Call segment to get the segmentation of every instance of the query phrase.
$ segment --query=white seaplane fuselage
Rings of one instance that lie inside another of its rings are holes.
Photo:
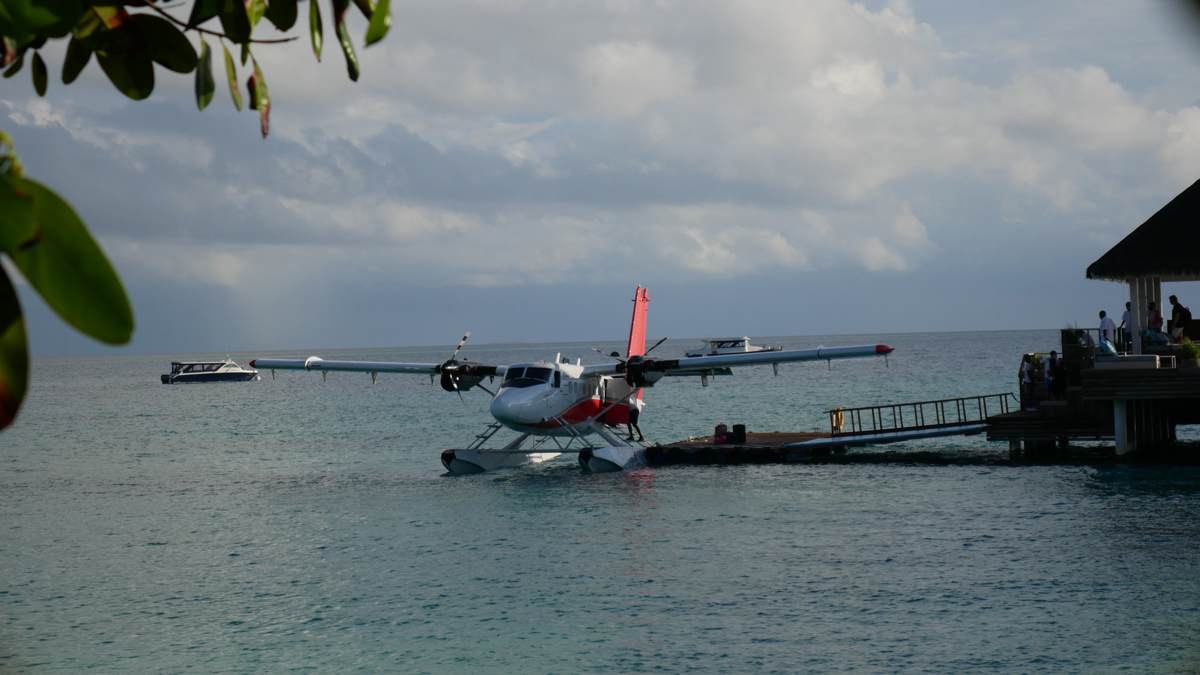
[[[630,407],[642,407],[640,396],[621,377],[587,373],[587,367],[568,363],[535,362],[507,366],[499,388],[489,407],[490,414],[504,426],[518,432],[541,436],[584,436],[595,432],[592,420],[616,424],[627,423]]]

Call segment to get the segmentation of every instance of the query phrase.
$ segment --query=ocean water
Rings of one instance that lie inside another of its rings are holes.
[[[1013,465],[1005,446],[977,437],[941,439],[853,450],[837,463],[643,469],[614,474],[584,475],[571,456],[536,466],[464,477],[446,476],[437,457],[443,449],[463,446],[488,424],[486,393],[470,391],[463,402],[420,377],[354,374],[285,373],[244,384],[164,386],[157,379],[173,356],[35,360],[33,385],[19,420],[0,439],[0,673],[271,673],[292,671],[442,673],[1195,673],[1200,672],[1200,467],[1102,461]],[[648,438],[663,442],[706,433],[717,423],[744,423],[753,431],[825,429],[828,408],[1015,391],[1019,353],[1054,348],[1058,331],[781,338],[788,348],[886,342],[898,348],[890,358],[851,361],[742,369],[704,389],[692,379],[672,378],[648,391],[641,425]],[[465,356],[495,364],[564,356],[597,363],[594,345],[468,345]],[[320,353],[325,357],[437,362],[453,347]],[[664,356],[695,345],[688,341],[663,344]]]

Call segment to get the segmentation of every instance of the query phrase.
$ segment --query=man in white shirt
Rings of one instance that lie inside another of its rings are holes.
[[[1108,318],[1106,312],[1102,310],[1099,312],[1100,322],[1099,332],[1101,341],[1105,340],[1114,341],[1116,336],[1116,323],[1110,318]]]

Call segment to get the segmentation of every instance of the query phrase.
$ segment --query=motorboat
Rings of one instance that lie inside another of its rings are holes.
[[[780,351],[782,346],[759,346],[751,345],[747,336],[741,337],[719,338],[705,338],[700,349],[686,352],[686,357],[698,357],[716,355],[736,354],[756,352]]]
[[[256,380],[260,379],[257,370],[242,368],[231,359],[227,358],[221,361],[171,362],[172,369],[170,374],[162,374],[161,381],[165,384],[221,382],[236,382]]]

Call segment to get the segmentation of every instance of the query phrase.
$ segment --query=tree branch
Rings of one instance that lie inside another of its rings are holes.
[[[197,26],[189,28],[187,24],[152,4],[147,3],[145,6],[172,22],[182,27],[186,30],[193,30],[198,32],[215,36],[220,38],[233,40],[226,35],[222,33],[202,28]],[[261,44],[284,43],[299,39],[297,36],[280,39],[255,39],[251,38],[248,42]]]

